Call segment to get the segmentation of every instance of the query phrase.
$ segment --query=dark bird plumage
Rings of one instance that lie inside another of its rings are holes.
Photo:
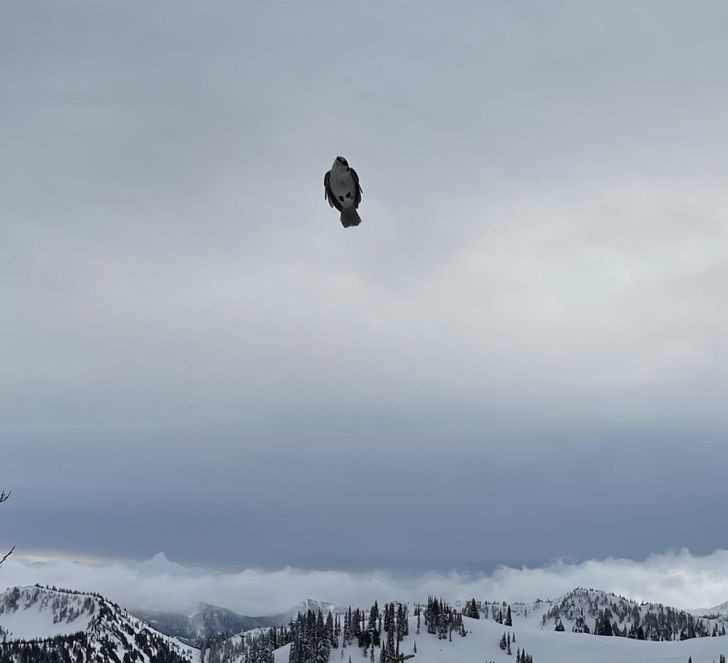
[[[324,175],[324,186],[325,198],[331,207],[336,208],[341,214],[340,218],[342,225],[346,228],[361,224],[361,219],[356,211],[361,201],[363,191],[360,185],[358,175],[354,169],[350,167],[345,159],[339,156],[335,160],[330,171]]]

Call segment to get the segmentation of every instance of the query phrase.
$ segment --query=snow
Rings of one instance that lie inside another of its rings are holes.
[[[328,613],[338,614],[337,613],[343,614],[344,610],[329,602],[307,598],[286,613],[283,613],[286,622],[296,618],[297,614],[306,614],[307,610],[315,611],[320,610],[325,615]]]
[[[416,617],[410,617],[410,634],[400,645],[402,653],[412,653],[415,641],[418,651],[411,663],[485,663],[491,661],[498,663],[515,663],[517,648],[524,648],[533,657],[534,663],[686,663],[691,656],[693,663],[717,663],[720,654],[728,654],[728,636],[699,638],[682,641],[658,642],[634,640],[620,637],[609,637],[541,629],[536,619],[515,620],[512,629],[490,620],[462,619],[469,634],[464,638],[453,632],[452,641],[441,640],[425,631],[423,622],[420,635],[416,635]],[[332,650],[330,663],[348,663],[350,655],[353,663],[368,663],[369,657],[364,657],[354,641],[350,647]],[[510,656],[498,646],[503,632],[515,633],[517,640]],[[275,651],[275,663],[288,663],[290,644]],[[378,650],[374,661],[379,661]]]
[[[30,639],[72,634],[87,630],[98,611],[98,600],[90,596],[79,594],[62,594],[36,587],[22,587],[0,594],[0,625],[4,631],[6,639]]]
[[[693,615],[700,616],[708,616],[719,615],[728,616],[728,600],[716,606],[710,607],[712,608],[695,609],[691,611]]]
[[[290,649],[290,644],[288,644],[274,651],[274,663],[289,663]],[[336,651],[331,656],[331,660],[335,661]],[[348,663],[348,657],[346,662]],[[353,662],[353,656],[352,659]]]
[[[428,634],[417,639],[418,653],[416,657],[420,663],[451,662],[481,663],[485,660],[493,660],[498,663],[515,662],[516,647],[524,648],[533,658],[535,663],[637,663],[678,661],[686,663],[690,655],[694,663],[711,663],[718,660],[718,654],[728,653],[728,637],[698,638],[682,641],[659,642],[635,640],[618,637],[609,637],[541,629],[529,620],[516,620],[512,628],[505,627],[490,620],[476,620],[464,618],[465,628],[471,632],[464,638],[453,634],[453,642],[441,641]],[[516,632],[517,642],[512,648],[513,654],[509,656],[501,650],[498,643],[504,631]],[[448,646],[453,646],[452,654],[448,650]]]
[[[37,604],[23,609],[19,609],[15,612],[2,615],[0,619],[0,624],[7,633],[7,638],[27,640],[37,638],[45,638],[60,635],[68,635],[84,631],[88,628],[93,617],[89,614],[83,614],[68,622],[63,621],[54,623],[54,616],[52,611],[46,610]]]
[[[33,586],[12,588],[0,595],[0,640],[31,640],[87,632],[92,648],[98,651],[102,640],[113,645],[120,659],[127,652],[132,652],[140,663],[149,663],[149,657],[141,653],[135,641],[135,635],[144,632],[153,637],[151,644],[152,649],[159,648],[160,642],[193,662],[199,662],[199,651],[180,642],[159,633],[121,608],[96,595]]]
[[[696,663],[717,663],[721,654],[728,654],[728,636],[696,638],[690,640],[658,642],[576,633],[567,630],[563,632],[554,631],[552,622],[542,623],[542,615],[558,602],[547,601],[533,604],[511,604],[513,615],[513,627],[507,627],[490,619],[477,620],[464,617],[463,622],[468,634],[464,638],[453,632],[452,641],[442,640],[426,632],[423,619],[420,634],[416,634],[417,618],[411,615],[409,624],[410,634],[401,644],[402,653],[412,653],[416,641],[417,653],[412,663],[515,663],[517,648],[524,648],[533,658],[534,663],[687,663],[689,657]],[[4,612],[0,615],[0,627],[8,631],[11,639],[28,639],[68,634],[95,629],[93,622],[103,599],[35,588],[20,588],[15,595],[5,594]],[[121,609],[114,607],[112,621],[108,624],[121,639],[116,650],[121,654],[134,648],[132,633],[150,628]],[[347,663],[350,656],[353,663],[368,663],[369,659],[354,643],[345,649],[339,648],[332,651],[330,663]],[[517,636],[510,656],[498,647],[503,632]],[[179,652],[186,654],[193,661],[199,661],[199,651],[166,637]],[[275,663],[288,663],[290,645],[275,651]],[[335,610],[333,604],[308,601],[300,605]],[[579,597],[583,598],[584,592],[580,590],[561,598]],[[245,633],[252,635],[266,629],[253,629]],[[241,633],[232,639],[239,641],[246,635]],[[375,652],[375,660],[379,661],[379,652]],[[71,616],[67,622],[61,615]],[[639,608],[648,610],[648,603]],[[88,607],[91,600],[95,607]]]

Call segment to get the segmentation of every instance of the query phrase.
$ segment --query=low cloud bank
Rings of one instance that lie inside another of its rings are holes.
[[[611,558],[574,563],[561,561],[541,568],[520,568],[500,567],[491,574],[435,573],[412,575],[377,570],[369,572],[317,571],[289,568],[277,570],[246,569],[238,572],[220,573],[184,566],[170,561],[162,554],[143,562],[78,560],[63,556],[12,557],[2,569],[0,587],[40,583],[99,592],[127,607],[177,611],[198,601],[217,604],[248,615],[262,615],[283,612],[308,596],[345,605],[392,599],[421,600],[429,594],[441,595],[453,601],[474,597],[493,600],[526,601],[557,596],[577,586],[601,588],[640,600],[657,601],[684,608],[708,607],[728,600],[728,550],[719,550],[707,556],[696,556],[685,550],[652,555],[643,561]]]

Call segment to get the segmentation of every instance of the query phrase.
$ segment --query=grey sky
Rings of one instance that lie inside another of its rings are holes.
[[[26,549],[143,558],[163,549],[174,560],[227,568],[292,565],[317,568],[490,568],[498,562],[539,564],[555,557],[633,557],[684,545],[701,554],[728,547],[728,534],[712,524],[726,509],[728,224],[727,6],[723,2],[255,3],[6,3],[0,10],[0,147],[0,484],[16,491],[1,513],[0,539]],[[345,233],[323,199],[322,175],[340,153],[359,171],[364,192],[362,227]]]

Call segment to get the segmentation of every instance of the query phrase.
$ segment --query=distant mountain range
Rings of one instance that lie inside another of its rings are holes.
[[[0,663],[288,663],[289,648],[285,627],[299,612],[334,613],[338,624],[345,623],[344,611],[331,603],[307,600],[283,614],[261,617],[248,617],[222,607],[202,603],[185,612],[130,612],[99,595],[62,589],[35,586],[13,588],[0,595]],[[415,663],[439,663],[444,660],[454,663],[517,663],[516,654],[526,649],[534,663],[642,663],[670,662],[719,663],[728,651],[728,604],[692,612],[653,603],[641,603],[601,590],[578,588],[555,600],[515,603],[476,601],[479,619],[462,618],[464,631],[443,640],[419,628],[414,606],[410,606],[409,633],[402,642],[402,651],[417,651]],[[344,657],[343,641],[337,632],[331,653],[330,663],[362,657],[355,638]],[[366,660],[380,660],[381,650],[370,647]],[[511,654],[500,646],[506,633],[511,644]],[[370,615],[365,607],[361,624],[365,624]]]
[[[133,614],[163,634],[176,638],[196,648],[212,638],[228,637],[257,628],[268,628],[274,626],[286,626],[300,612],[304,613],[308,610],[336,611],[336,607],[330,603],[308,599],[288,611],[277,615],[256,617],[242,615],[226,608],[205,603],[199,603],[190,610],[182,612],[134,610]]]

